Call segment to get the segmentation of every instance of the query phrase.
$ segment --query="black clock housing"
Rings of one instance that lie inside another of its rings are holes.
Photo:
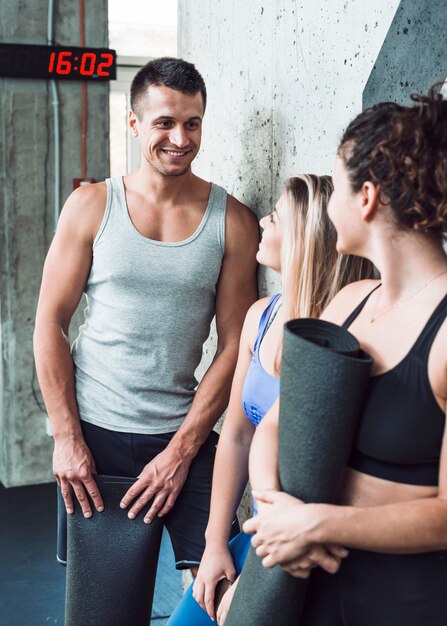
[[[0,43],[0,77],[46,79],[85,80],[102,81],[116,79],[116,51],[105,48],[95,48],[64,46],[19,44],[14,43]]]

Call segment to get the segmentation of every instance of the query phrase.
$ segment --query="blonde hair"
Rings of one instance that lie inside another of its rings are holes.
[[[281,251],[281,271],[284,315],[284,322],[301,317],[319,317],[325,308],[333,298],[346,284],[374,276],[373,265],[364,258],[336,253],[337,234],[327,214],[327,207],[333,188],[331,177],[311,174],[300,174],[288,179],[285,188],[285,205]],[[279,367],[282,351],[281,341],[275,360],[275,372],[279,374]]]

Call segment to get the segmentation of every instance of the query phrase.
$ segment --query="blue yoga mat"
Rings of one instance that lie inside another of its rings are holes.
[[[193,582],[183,596],[182,599],[171,616],[166,626],[211,626],[215,624],[208,615],[195,600],[192,594],[193,590]],[[240,532],[236,537],[229,542],[229,548],[237,574],[241,572],[250,544],[251,537],[243,532]]]

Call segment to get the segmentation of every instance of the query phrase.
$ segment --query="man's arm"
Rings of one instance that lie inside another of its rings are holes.
[[[190,464],[227,405],[238,352],[239,340],[244,319],[248,309],[257,298],[256,267],[256,255],[259,238],[256,218],[250,210],[229,195],[227,210],[225,252],[216,292],[216,323],[218,338],[216,354],[198,387],[191,407],[183,423],[165,450],[145,467],[138,480],[124,496],[120,505],[124,508],[135,500],[128,513],[132,519],[153,498],[153,502],[143,521],[149,522],[157,515],[165,515],[172,507],[186,479]]]
[[[73,513],[72,488],[86,517],[91,516],[91,508],[85,491],[90,495],[97,510],[102,510],[103,502],[91,473],[95,470],[94,462],[82,436],[75,394],[74,374],[68,335],[70,320],[81,298],[91,265],[93,240],[103,216],[106,199],[105,183],[78,189],[69,197],[63,209],[56,232],[45,262],[35,324],[34,347],[37,374],[50,421],[55,445],[53,460],[53,472],[60,486],[68,513]]]

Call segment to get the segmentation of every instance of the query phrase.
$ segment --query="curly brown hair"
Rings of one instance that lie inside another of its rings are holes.
[[[353,191],[358,192],[367,179],[379,187],[381,201],[390,206],[400,227],[441,234],[447,232],[447,102],[439,92],[440,86],[435,84],[426,96],[414,94],[410,97],[417,105],[406,107],[391,102],[377,104],[361,113],[350,123],[341,140],[338,153],[346,166]]]

